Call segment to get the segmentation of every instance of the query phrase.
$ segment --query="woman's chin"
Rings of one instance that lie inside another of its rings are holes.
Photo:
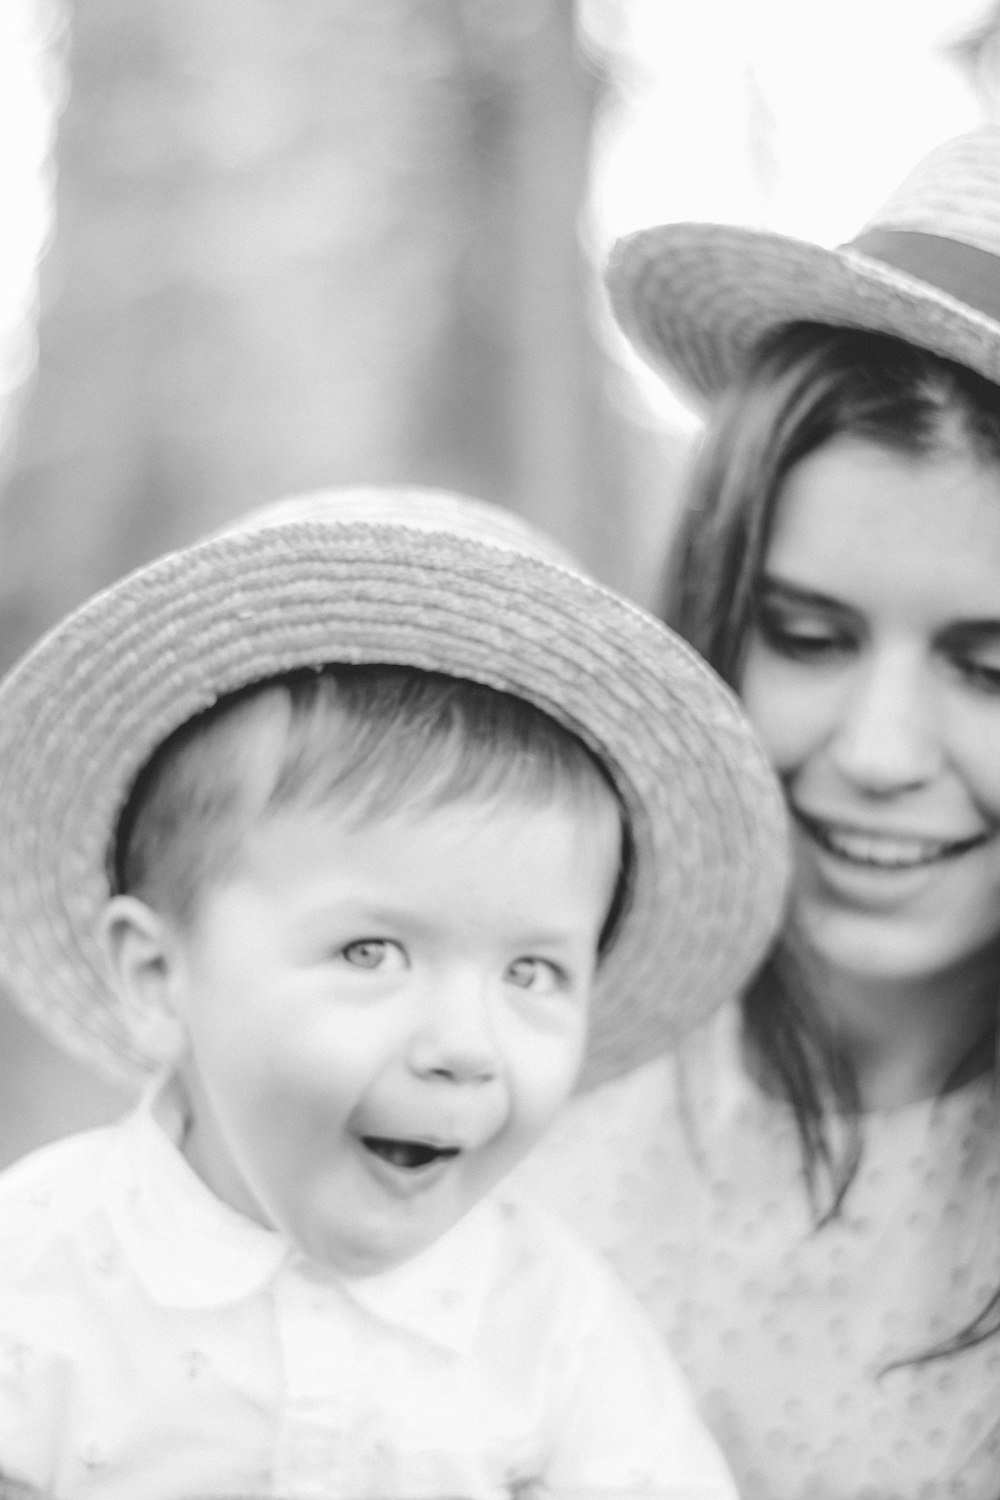
[[[966,930],[947,920],[947,912],[939,913],[939,921],[922,913],[862,906],[805,896],[798,905],[798,917],[812,953],[835,972],[879,982],[917,983],[962,967],[996,945],[996,934]]]

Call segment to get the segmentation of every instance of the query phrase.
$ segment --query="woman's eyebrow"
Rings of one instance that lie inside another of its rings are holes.
[[[995,645],[1000,641],[1000,617],[978,617],[953,621],[941,632],[941,636],[951,645],[960,644],[964,646]]]
[[[778,602],[823,609],[849,615],[857,613],[842,600],[784,579],[772,573],[765,573],[760,578],[758,587],[759,595],[766,598],[768,602]]]

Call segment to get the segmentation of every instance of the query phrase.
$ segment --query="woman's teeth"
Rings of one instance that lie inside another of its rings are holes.
[[[799,814],[799,821],[818,844],[839,857],[859,865],[893,870],[915,868],[958,856],[985,841],[985,834],[958,841],[943,841],[904,836],[876,834],[829,825]]]

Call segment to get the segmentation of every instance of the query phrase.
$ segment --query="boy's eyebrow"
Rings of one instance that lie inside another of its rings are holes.
[[[363,892],[348,909],[339,901],[329,901],[319,897],[303,919],[307,923],[321,924],[332,910],[337,921],[366,932],[372,939],[397,935],[424,937],[435,934],[438,925],[435,919],[426,917],[409,907],[364,902]],[[526,928],[519,936],[520,942],[526,949],[571,944],[578,936],[575,918],[568,917],[563,925]]]

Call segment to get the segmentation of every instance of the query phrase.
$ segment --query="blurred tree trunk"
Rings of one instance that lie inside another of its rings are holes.
[[[261,502],[298,489],[341,482],[418,479],[467,489],[506,502],[550,529],[609,581],[631,588],[648,553],[628,431],[608,395],[608,363],[592,325],[598,275],[582,253],[578,222],[586,196],[592,121],[603,82],[576,46],[572,0],[45,0],[67,8],[67,96],[57,131],[55,233],[40,273],[39,361],[0,498],[0,666],[7,664],[59,615],[123,571]],[[119,1104],[0,1006],[0,1159]]]
[[[586,196],[591,123],[600,85],[575,45],[572,0],[76,0],[69,7],[68,96],[58,131],[55,237],[41,271],[40,361],[0,508],[0,666],[11,660],[60,613],[127,568],[257,503],[296,488],[343,481],[412,478],[456,484],[507,502],[555,531],[599,571],[627,588],[630,542],[621,423],[604,394],[605,361],[590,323],[596,277],[581,251],[577,222]]]
[[[2,504],[2,637],[7,660],[62,611],[125,568],[288,489],[362,477],[377,479],[407,472],[417,440],[418,394],[427,369],[441,356],[449,293],[461,253],[467,104],[461,86],[461,37],[453,5],[415,0],[74,0],[68,61],[69,94],[58,132],[55,238],[41,271],[40,363]]]

